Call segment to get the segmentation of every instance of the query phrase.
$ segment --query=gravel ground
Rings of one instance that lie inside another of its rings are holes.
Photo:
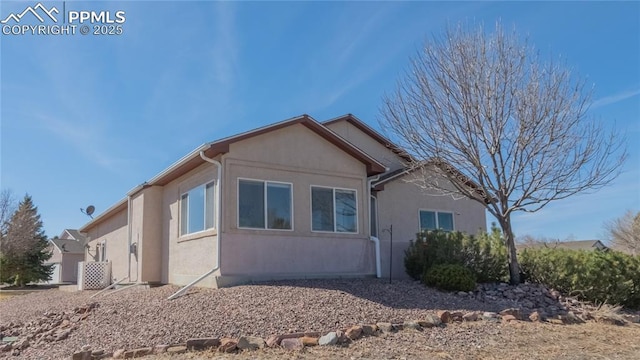
[[[392,284],[378,279],[321,280],[285,281],[220,289],[195,289],[186,295],[172,301],[165,299],[179,288],[168,285],[152,289],[134,288],[90,299],[94,292],[72,293],[50,290],[9,298],[0,302],[0,325],[15,322],[25,323],[39,319],[48,311],[63,312],[94,301],[100,306],[92,312],[66,340],[29,347],[20,354],[22,358],[55,359],[67,357],[85,345],[111,352],[120,348],[131,349],[144,346],[185,342],[188,338],[254,335],[266,338],[270,335],[301,331],[328,331],[358,323],[395,322],[420,318],[426,313],[441,309],[458,310],[498,311],[504,308],[504,304],[484,303],[427,288],[414,281],[396,281]],[[482,324],[475,331],[434,332],[433,339],[436,343],[453,341],[473,345],[475,333],[496,331],[496,327],[489,324]]]

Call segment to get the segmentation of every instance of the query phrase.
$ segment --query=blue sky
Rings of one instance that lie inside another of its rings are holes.
[[[622,215],[628,209],[640,211],[640,2],[241,2],[66,2],[66,9],[126,12],[123,35],[0,35],[1,187],[10,189],[19,197],[28,192],[39,207],[48,236],[59,235],[64,228],[78,228],[89,219],[79,210],[93,203],[99,213],[123,197],[126,192],[159,172],[202,143],[305,113],[321,121],[351,112],[377,129],[382,95],[393,90],[410,57],[429,35],[440,33],[448,23],[481,22],[492,26],[497,19],[527,35],[540,50],[559,55],[594,88],[592,114],[607,124],[615,124],[627,135],[629,156],[622,175],[607,189],[557,202],[536,213],[516,216],[514,223],[515,234],[559,238],[590,239],[603,237],[603,222]],[[1,19],[37,2],[1,2]],[[42,2],[62,9],[62,2]]]

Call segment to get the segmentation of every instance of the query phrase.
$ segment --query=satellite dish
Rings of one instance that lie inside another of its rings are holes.
[[[92,205],[90,205],[85,209],[87,210],[80,208],[81,212],[85,214],[91,218],[92,219],[93,219],[92,214],[94,213],[95,209],[96,208]]]

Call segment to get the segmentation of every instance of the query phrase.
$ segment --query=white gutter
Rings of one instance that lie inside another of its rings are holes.
[[[218,218],[217,225],[217,241],[216,245],[217,249],[217,261],[215,266],[207,272],[182,288],[168,298],[168,300],[172,300],[184,294],[187,290],[219,269],[221,258],[220,248],[222,232],[221,225],[222,227],[221,200],[221,190],[222,168],[221,163],[213,159],[206,157],[204,151],[200,151],[200,157],[204,160],[212,164],[216,165],[217,169],[216,199],[216,208],[215,210]]]
[[[380,244],[380,240],[376,237],[371,235],[371,188],[373,181],[378,181],[381,175],[378,175],[367,180],[367,191],[368,195],[367,199],[369,206],[367,207],[369,210],[368,214],[369,220],[369,226],[370,240],[374,242],[375,253],[376,261],[376,277],[381,279],[381,263]]]

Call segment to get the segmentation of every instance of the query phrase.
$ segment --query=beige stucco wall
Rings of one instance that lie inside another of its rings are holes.
[[[162,209],[163,197],[163,187],[159,186],[152,186],[142,190],[143,202],[143,211],[144,215],[143,222],[141,227],[142,233],[139,237],[134,238],[133,242],[138,244],[137,255],[139,258],[139,269],[140,277],[139,281],[144,282],[161,282],[162,276],[162,233],[163,213]]]
[[[209,163],[205,163],[163,187],[163,194],[161,208],[161,216],[163,220],[161,227],[161,243],[158,247],[161,251],[161,282],[179,285],[185,285],[207,272],[215,266],[217,261],[217,229],[206,230],[202,232],[185,236],[180,236],[180,199],[181,195],[196,186],[214,181],[217,177],[217,169],[215,165]],[[215,286],[215,278],[211,276],[198,283],[198,286],[211,287]]]
[[[390,236],[389,232],[384,230],[393,225],[393,276],[397,278],[407,278],[404,268],[404,251],[419,230],[419,209],[452,212],[454,216],[454,224],[455,230],[475,234],[480,230],[486,230],[486,215],[484,207],[475,201],[465,198],[456,200],[449,196],[440,196],[433,192],[428,192],[409,182],[405,181],[408,176],[384,184],[384,190],[376,194],[378,201],[378,220],[379,238],[381,242],[381,262],[383,276],[388,277],[389,273]]]
[[[84,259],[84,254],[65,254],[62,259],[61,280],[64,282],[70,282],[74,283],[77,282],[77,276],[78,262],[85,260]]]
[[[386,147],[375,140],[347,121],[338,121],[328,124],[327,127],[381,163],[392,171],[402,168],[403,164],[400,158]]]
[[[86,231],[90,241],[88,242],[89,248],[85,254],[85,261],[98,261],[97,253],[98,243],[106,241],[106,259],[111,262],[112,278],[116,281],[128,276],[128,258],[129,254],[127,226],[127,209],[125,208]],[[132,267],[137,265],[136,259],[132,256]]]
[[[366,172],[365,165],[348,155],[302,125],[295,125],[232,144],[229,153],[224,156],[223,210],[224,224],[221,246],[221,267],[219,276],[246,276],[255,278],[371,274],[375,273],[372,242],[368,240],[368,219],[366,213]],[[293,230],[255,230],[238,228],[237,210],[238,178],[292,183],[293,205]],[[352,189],[356,190],[358,213],[358,232],[354,234],[311,232],[311,185]]]

